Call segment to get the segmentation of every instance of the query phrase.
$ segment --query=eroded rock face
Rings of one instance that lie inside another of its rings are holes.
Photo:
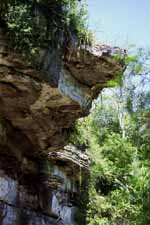
[[[33,224],[40,225],[75,225],[80,223],[75,219],[75,215],[79,207],[81,193],[86,191],[87,186],[83,185],[89,175],[89,161],[87,156],[73,146],[67,146],[64,148],[71,130],[72,125],[77,118],[87,115],[89,111],[92,101],[106,84],[108,80],[112,79],[115,75],[123,70],[123,67],[112,55],[114,51],[118,52],[118,49],[112,49],[107,46],[99,46],[95,48],[87,47],[82,47],[78,49],[74,47],[69,47],[63,59],[58,57],[54,49],[42,49],[36,62],[40,66],[34,67],[11,48],[10,39],[2,29],[0,31],[0,224],[5,225],[29,225]],[[85,224],[82,220],[81,225]]]
[[[19,174],[11,174],[11,177],[6,174],[5,170],[0,170],[0,225],[18,225],[22,224],[26,225],[30,225],[34,224],[39,225],[73,225],[77,224],[78,218],[74,215],[77,215],[79,204],[80,199],[83,188],[82,185],[84,181],[80,179],[87,179],[87,175],[89,175],[88,164],[89,160],[87,156],[79,151],[79,150],[72,146],[67,146],[63,158],[63,150],[56,152],[57,156],[54,160],[54,154],[49,155],[48,168],[44,168],[38,173],[28,173],[24,170]],[[80,172],[77,172],[77,168],[78,168]],[[87,191],[87,187],[83,189]],[[27,165],[29,163],[26,159]],[[71,168],[69,165],[69,161],[71,166]],[[69,154],[71,157],[69,158]],[[77,161],[79,158],[79,162]],[[80,161],[80,168],[79,166]]]
[[[28,63],[10,48],[8,37],[1,30],[0,35],[0,100],[1,106],[0,113],[5,119],[9,120],[14,127],[20,129],[32,144],[36,150],[41,150],[50,151],[55,148],[59,148],[63,146],[66,138],[68,135],[69,129],[74,121],[87,113],[91,105],[93,98],[97,96],[99,90],[103,88],[107,81],[116,75],[116,73],[122,71],[122,65],[120,64],[111,56],[112,52],[106,48],[105,51],[100,49],[97,54],[91,50],[77,49],[70,50],[61,66],[56,62],[57,71],[58,75],[56,79],[56,87],[52,87],[49,77],[53,77],[51,63],[49,66],[49,70],[45,70],[43,66],[42,72],[34,69]],[[49,54],[45,56],[44,64],[48,60]],[[54,61],[52,57],[50,61]],[[55,76],[56,71],[54,73]]]
[[[51,152],[49,152],[48,158],[50,162],[54,163],[52,164],[65,165],[66,169],[69,168],[69,169],[68,173],[72,167],[72,171],[74,171],[76,174],[76,171],[80,170],[79,169],[84,171],[82,172],[89,172],[89,166],[90,162],[89,158],[85,153],[81,151],[76,147],[72,145],[68,145],[63,148],[63,149]],[[78,176],[78,173],[77,174]]]

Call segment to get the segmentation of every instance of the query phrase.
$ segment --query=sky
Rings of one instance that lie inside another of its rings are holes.
[[[103,43],[118,46],[125,47],[135,45],[138,47],[146,47],[150,48],[150,0],[85,0],[88,5],[89,19],[89,26],[94,32],[96,36],[96,39]]]

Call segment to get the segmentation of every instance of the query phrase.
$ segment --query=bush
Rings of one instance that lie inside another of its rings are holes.
[[[70,36],[75,36],[75,39],[79,45],[84,43],[85,44],[89,44],[92,40],[92,36],[88,29],[87,22],[87,13],[86,6],[82,4],[77,0],[39,0],[35,1],[15,0],[9,0],[4,3],[0,3],[0,8],[2,12],[3,9],[3,15],[1,12],[1,17],[5,18],[9,31],[13,34],[14,38],[14,47],[20,50],[27,55],[34,56],[39,46],[41,47],[46,46],[44,47],[50,46],[61,49],[64,51],[72,37]]]

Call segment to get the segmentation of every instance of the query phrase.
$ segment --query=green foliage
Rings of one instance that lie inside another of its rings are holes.
[[[110,164],[110,168],[112,165],[113,170],[113,172],[117,177],[118,175],[123,177],[124,175],[128,174],[131,168],[131,167],[135,152],[136,152],[136,148],[131,145],[128,139],[124,138],[119,134],[118,134],[113,133],[108,135],[107,139],[101,149],[103,157],[108,160],[108,164]]]
[[[19,49],[26,53],[32,51],[33,47],[34,47],[33,40],[33,29],[32,27],[31,6],[26,5],[22,4],[18,4],[20,5],[10,6],[9,9],[7,16],[8,29],[9,27],[10,31],[14,31],[13,33],[15,37],[14,40],[14,44],[15,48]]]
[[[62,53],[66,47],[67,47],[68,43],[72,38],[76,37],[76,41],[80,44],[89,44],[92,40],[92,33],[88,30],[87,21],[87,13],[86,6],[82,4],[77,0],[37,0],[33,1],[17,0],[9,0],[4,3],[0,3],[0,8],[3,13],[1,16],[6,22],[10,32],[14,35],[14,47],[22,51],[25,55],[32,56],[36,55],[38,48],[50,46],[61,49]]]
[[[143,206],[141,214],[142,222],[142,224],[150,224],[150,212],[149,214],[150,208],[150,174],[149,170],[145,171],[148,172],[144,175],[146,175],[146,177],[143,187],[142,197],[143,201]]]
[[[93,36],[92,32],[88,29],[88,23],[87,25],[88,16],[87,18],[88,13],[85,4],[81,4],[80,8],[79,5],[77,2],[74,2],[74,4],[71,4],[70,9],[68,12],[67,19],[70,25],[70,27],[72,27],[74,31],[77,35],[81,44],[90,44],[93,38]]]
[[[149,214],[150,210],[150,174],[149,170],[150,160],[150,129],[149,125],[150,121],[150,111],[146,103],[148,103],[149,95],[147,92],[139,93],[140,101],[137,105],[136,110],[134,109],[133,102],[132,90],[126,91],[123,85],[123,87],[111,89],[107,96],[102,95],[97,104],[93,108],[91,114],[86,118],[78,121],[75,127],[75,132],[72,137],[72,141],[74,144],[79,143],[85,144],[89,155],[91,159],[91,177],[89,187],[89,199],[87,219],[87,225],[143,225],[150,224],[150,218]]]
[[[132,73],[137,75],[142,73],[142,72],[144,69],[143,63],[139,60],[141,56],[140,50],[138,50],[137,54],[125,54],[124,52],[122,53],[123,52],[118,53],[113,56],[114,58],[115,59],[123,65],[127,67],[130,66],[132,69]],[[122,86],[123,84],[123,76],[124,72],[121,73],[117,74],[116,74],[115,78],[107,82],[107,87],[111,88],[112,87]]]
[[[122,79],[123,73],[120,73],[116,75],[114,79],[108,81],[107,83],[107,87],[111,87],[109,88],[114,87],[121,86],[123,81]]]

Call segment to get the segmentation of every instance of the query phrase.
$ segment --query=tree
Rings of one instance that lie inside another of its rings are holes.
[[[78,121],[75,128],[76,131],[73,137],[74,144],[81,142],[85,144],[89,155],[91,159],[91,176],[89,192],[90,197],[87,224],[92,225],[144,225],[150,223],[149,211],[150,211],[150,175],[149,171],[150,159],[150,130],[149,126],[150,122],[149,98],[150,94],[150,83],[149,74],[150,64],[146,61],[149,60],[149,54],[141,53],[133,61],[128,57],[129,66],[123,77],[119,87],[112,87],[104,91],[98,99],[93,107],[91,114],[86,118]]]

